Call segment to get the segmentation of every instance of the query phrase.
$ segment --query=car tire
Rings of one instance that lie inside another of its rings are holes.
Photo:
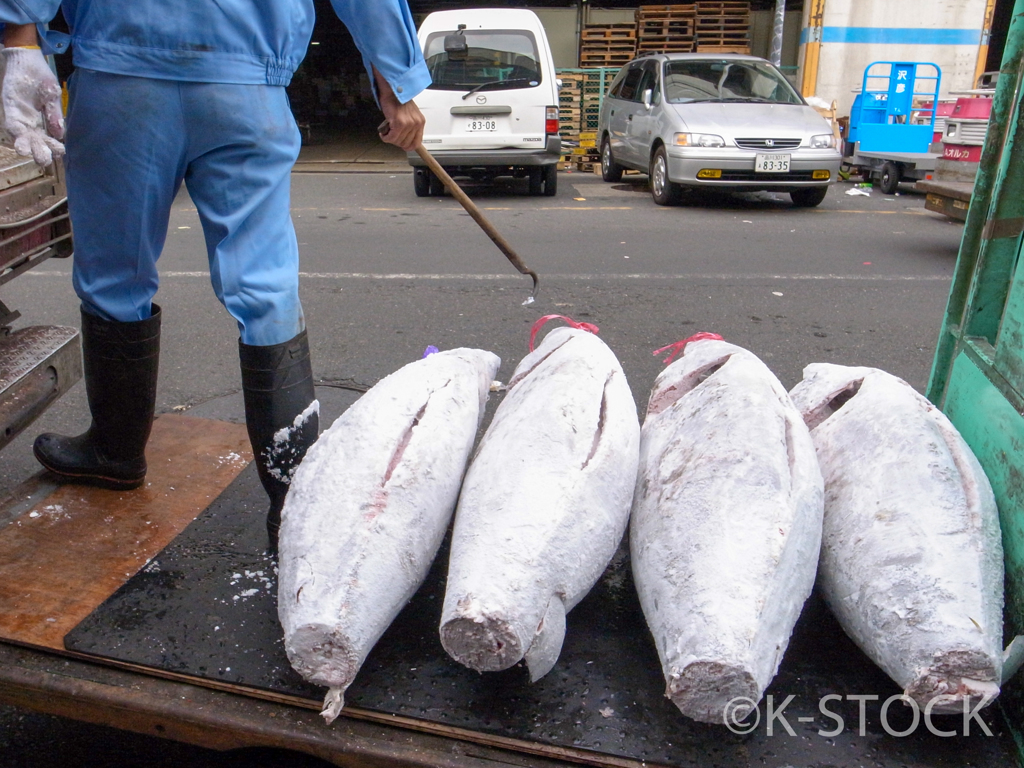
[[[413,173],[413,177],[415,194],[419,197],[425,197],[430,196],[430,182],[431,172],[426,168],[414,168]]]
[[[538,166],[528,168],[529,194],[532,196],[538,196],[543,193],[544,183],[543,168]]]
[[[432,172],[428,170],[429,180],[429,196],[443,196],[445,191],[445,186],[442,180]]]
[[[609,141],[606,137],[602,142],[601,157],[601,165],[602,179],[606,182],[620,182],[624,171],[624,168],[616,163],[613,158]]]
[[[799,207],[815,207],[824,201],[828,190],[827,186],[794,189],[789,193],[794,206]]]
[[[557,195],[558,169],[557,164],[543,165],[543,195],[551,197]]]
[[[668,170],[667,153],[664,146],[658,146],[651,163],[649,176],[653,200],[656,204],[666,206],[678,204],[682,196],[681,186],[671,181],[668,176]]]
[[[899,167],[895,162],[887,161],[883,163],[879,176],[879,187],[882,192],[889,195],[893,194],[898,190],[901,173]]]

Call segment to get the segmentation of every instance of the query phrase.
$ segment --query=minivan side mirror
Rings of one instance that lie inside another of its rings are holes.
[[[466,24],[458,24],[458,31],[454,34],[446,35],[444,39],[444,49],[447,54],[450,61],[465,61],[468,57],[468,44],[464,35]]]
[[[646,89],[643,93],[643,104],[647,109],[651,109],[653,102],[653,89]]]

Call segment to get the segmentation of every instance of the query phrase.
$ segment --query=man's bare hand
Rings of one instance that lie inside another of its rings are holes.
[[[375,80],[377,84],[379,103],[386,119],[386,131],[381,133],[382,140],[397,146],[406,151],[414,151],[422,142],[425,118],[414,101],[401,103],[386,80],[374,69]]]

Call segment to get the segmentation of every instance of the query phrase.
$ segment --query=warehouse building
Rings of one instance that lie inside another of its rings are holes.
[[[786,0],[780,61],[783,70],[803,94],[837,102],[839,114],[848,112],[865,67],[875,60],[929,61],[938,64],[943,74],[942,93],[973,88],[981,73],[998,69],[1013,0],[801,0]],[[768,59],[771,48],[778,0],[724,0],[653,5],[635,0],[533,0],[529,2],[492,2],[493,6],[530,8],[542,19],[559,69],[600,68],[616,69],[638,50],[651,49],[655,42],[661,50],[715,50],[745,50]],[[296,117],[312,138],[340,130],[366,130],[380,120],[357,50],[326,0],[315,0],[318,20],[308,55],[289,90]],[[675,34],[644,42],[644,27],[640,24],[644,9],[664,9],[666,18],[690,8],[704,15],[701,29],[681,23],[670,27]],[[418,21],[431,11],[482,6],[461,0],[411,0],[410,5]],[[714,28],[714,14],[732,21]]]

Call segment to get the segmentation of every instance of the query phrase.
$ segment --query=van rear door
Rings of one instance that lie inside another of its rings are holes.
[[[558,101],[552,99],[554,84],[549,81],[552,75],[544,64],[545,49],[540,46],[533,31],[525,29],[432,30],[423,40],[424,54],[433,82],[416,100],[427,119],[425,139],[442,149],[478,149],[509,147],[538,149],[544,147],[546,107]],[[445,37],[454,34],[464,35],[467,45],[465,58],[452,58],[445,50]]]

